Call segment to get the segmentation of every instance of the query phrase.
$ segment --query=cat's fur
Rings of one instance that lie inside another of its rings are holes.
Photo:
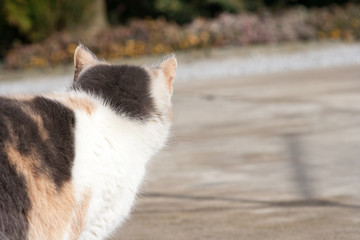
[[[171,120],[171,98],[176,68],[176,60],[173,55],[165,59],[156,66],[146,67],[123,65],[112,65],[100,61],[86,48],[81,45],[75,51],[75,72],[73,84],[67,92],[43,96],[29,96],[17,98],[0,97],[0,240],[79,240],[106,239],[128,216],[144,175],[146,163],[164,144],[167,138]]]

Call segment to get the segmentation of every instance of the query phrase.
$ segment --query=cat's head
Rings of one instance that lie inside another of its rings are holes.
[[[127,65],[113,65],[99,60],[92,52],[82,45],[79,45],[75,51],[74,57],[75,71],[73,84],[72,88],[79,91],[84,91],[102,99],[107,104],[117,112],[133,119],[142,120],[158,119],[167,121],[171,119],[171,97],[173,93],[173,83],[175,76],[177,66],[177,62],[174,55],[170,55],[164,58],[158,63],[150,67]]]

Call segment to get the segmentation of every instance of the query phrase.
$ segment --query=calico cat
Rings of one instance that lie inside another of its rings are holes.
[[[64,93],[39,96],[29,96],[14,98],[0,97],[0,240],[79,240],[106,239],[122,224],[129,214],[145,172],[145,167],[149,159],[162,148],[167,138],[172,118],[171,99],[177,63],[174,55],[168,56],[155,66],[145,67],[126,65],[113,65],[100,61],[85,46],[79,45],[74,54],[75,70],[74,79],[71,87]]]

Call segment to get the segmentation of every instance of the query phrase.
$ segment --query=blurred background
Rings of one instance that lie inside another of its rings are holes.
[[[173,133],[166,150],[159,154],[149,166],[147,179],[130,220],[114,235],[114,239],[280,239],[327,239],[360,240],[360,0],[331,0],[103,0],[0,0],[0,95],[6,95],[49,92],[64,90],[71,82],[73,74],[73,52],[80,41],[99,57],[117,63],[152,65],[168,53],[175,52],[179,61],[173,99],[174,105],[174,118]]]
[[[360,0],[330,0],[169,0],[151,0],[147,1],[133,0],[80,0],[76,1],[68,0],[3,0],[0,4],[0,59],[6,69],[17,69],[35,67],[45,67],[71,63],[74,50],[80,40],[102,58],[114,59],[152,54],[161,54],[174,51],[189,49],[199,49],[224,46],[241,46],[253,44],[262,44],[330,39],[351,42],[360,40]]]

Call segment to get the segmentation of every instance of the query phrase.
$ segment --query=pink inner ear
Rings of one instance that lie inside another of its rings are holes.
[[[74,55],[74,63],[75,67],[74,80],[76,80],[83,69],[89,66],[93,66],[100,63],[99,62],[99,61],[92,52],[83,46],[81,45],[79,45],[76,49]]]
[[[171,57],[163,62],[160,66],[168,83],[170,93],[172,93],[173,89],[173,82],[175,78],[177,65],[177,62],[175,57]]]

